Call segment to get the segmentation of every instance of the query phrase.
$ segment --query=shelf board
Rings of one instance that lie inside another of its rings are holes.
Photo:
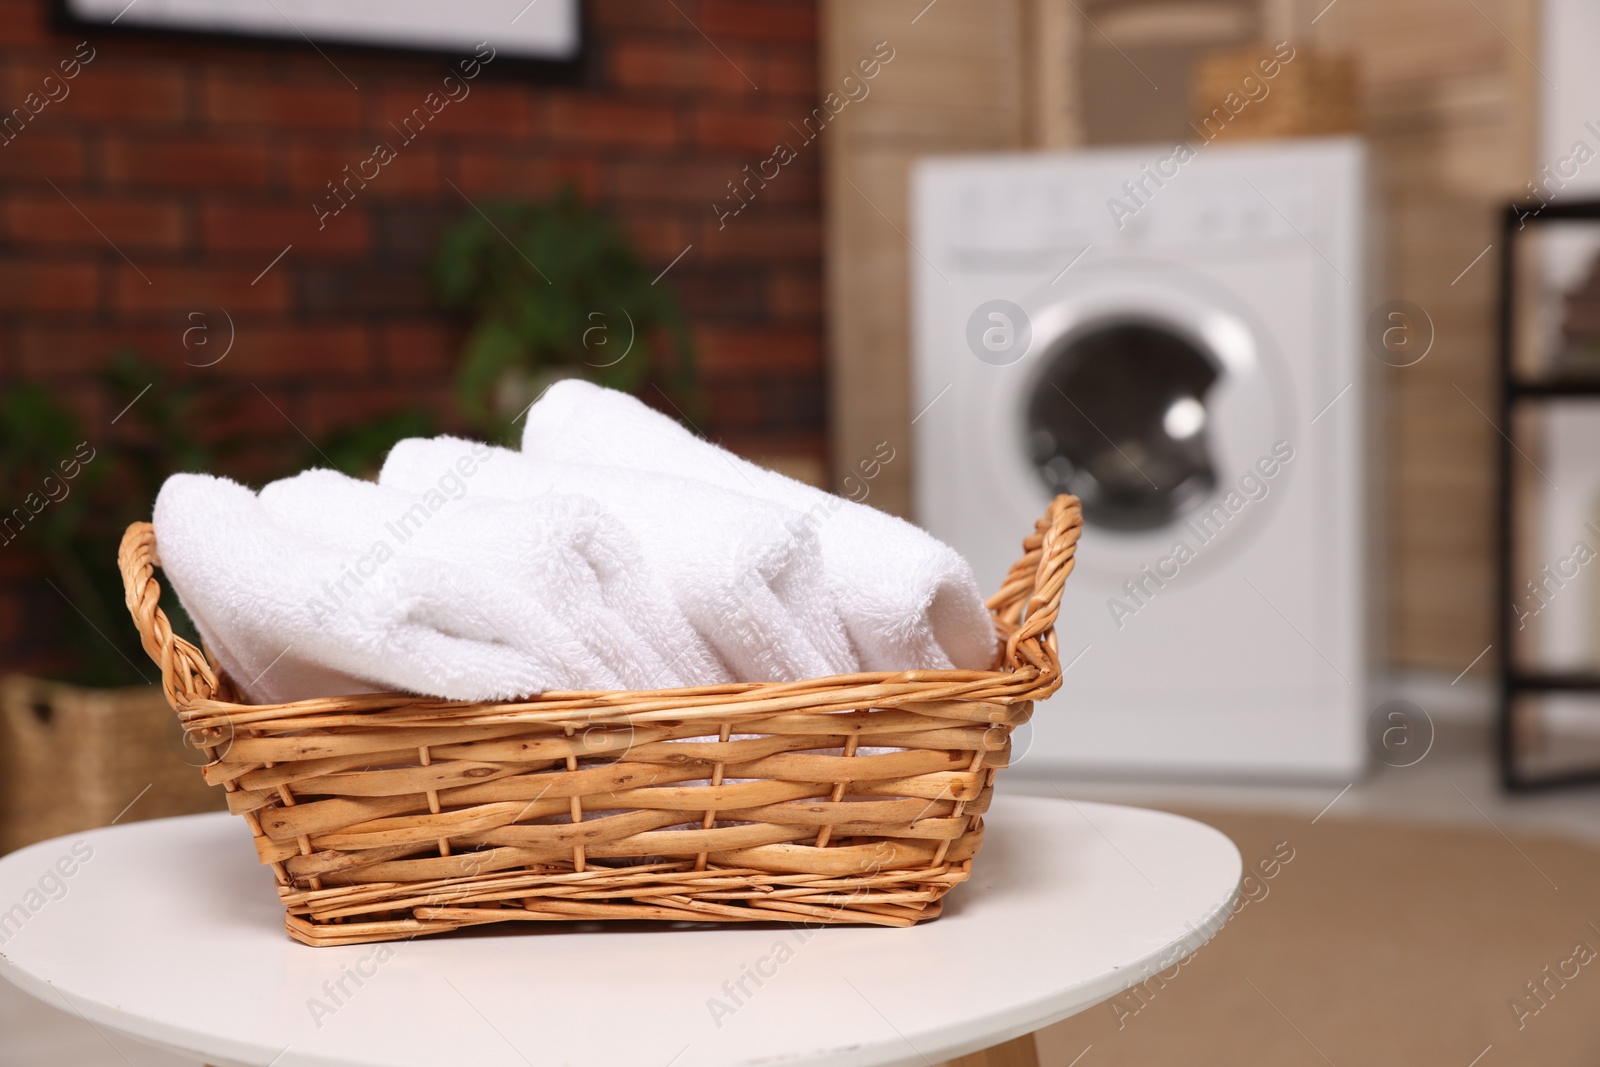
[[[1519,230],[1529,223],[1584,220],[1600,220],[1600,200],[1590,200],[1555,202],[1528,202],[1508,204],[1503,215],[1504,223],[1509,227],[1513,225]]]
[[[1510,399],[1600,397],[1600,373],[1588,374],[1557,374],[1534,379],[1511,378],[1505,385]]]
[[[1580,786],[1591,786],[1600,785],[1600,769],[1587,770],[1581,769],[1529,773],[1520,767],[1502,778],[1505,788],[1513,792],[1533,792],[1550,791]]]
[[[1600,673],[1590,672],[1566,672],[1523,671],[1510,674],[1505,681],[1507,689],[1513,693],[1565,691],[1591,691],[1600,692]]]

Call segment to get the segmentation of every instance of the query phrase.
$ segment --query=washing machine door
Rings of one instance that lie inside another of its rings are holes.
[[[1232,492],[1252,493],[1259,460],[1270,455],[1290,424],[1288,376],[1270,339],[1245,306],[1215,281],[1176,266],[1144,262],[1099,265],[1026,301],[1033,342],[1008,387],[996,390],[991,417],[992,473],[1021,512],[1030,513],[1055,493],[1072,493],[1083,501],[1086,540],[1081,565],[1117,572],[1134,570],[1171,546],[1174,532]],[[1257,515],[1205,553],[1213,560],[1238,549],[1265,515]]]

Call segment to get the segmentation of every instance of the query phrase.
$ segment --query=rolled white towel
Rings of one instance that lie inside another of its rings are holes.
[[[494,449],[473,480],[473,492],[533,500],[550,493],[582,494],[596,500],[630,530],[639,544],[646,569],[658,575],[697,632],[719,655],[736,680],[786,681],[854,672],[859,664],[828,594],[815,534],[793,511],[696,480],[574,462],[536,461],[510,450]],[[443,437],[400,441],[391,451],[379,475],[380,485],[416,492],[479,444]]]
[[[834,600],[863,668],[876,671],[947,668],[986,669],[993,665],[998,641],[971,567],[960,554],[908,522],[761,468],[699,438],[631,396],[572,378],[552,385],[527,412],[521,452],[536,462],[584,462],[695,479],[785,506],[801,514],[805,525],[815,529]]]
[[[265,486],[259,496],[270,517],[279,525],[368,561],[382,553],[471,569],[493,580],[489,603],[458,601],[459,610],[512,621],[503,638],[515,647],[540,638],[550,620],[521,618],[525,606],[542,605],[550,590],[564,590],[560,621],[622,688],[641,689],[703,684],[725,680],[724,670],[641,560],[638,547],[616,519],[588,498],[550,494],[535,500],[511,500],[469,491],[476,483],[476,462],[489,451],[479,444],[480,456],[467,455],[469,462],[432,471],[424,492],[412,493],[355,479],[331,470],[313,470]],[[559,536],[548,537],[552,518],[558,521]],[[599,676],[584,688],[599,688]]]
[[[434,559],[404,558],[374,549],[366,559],[297,534],[273,522],[258,496],[245,486],[205,475],[179,474],[168,479],[157,498],[154,522],[163,570],[221,666],[248,702],[274,703],[350,693],[398,690],[465,701],[511,699],[553,689],[618,688],[620,679],[564,622],[573,592],[567,585],[551,585],[530,601],[504,597],[499,576],[470,565],[448,565]],[[561,544],[568,516],[552,508],[528,533]],[[479,610],[463,610],[462,600],[478,605]]]

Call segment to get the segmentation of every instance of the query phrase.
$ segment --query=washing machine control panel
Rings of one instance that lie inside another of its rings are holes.
[[[1140,161],[1118,158],[1085,171],[1080,167],[1055,172],[1039,167],[1000,181],[976,177],[951,188],[947,211],[954,222],[953,253],[1076,249],[1089,244],[1103,249],[1241,245],[1259,248],[1264,241],[1305,241],[1321,229],[1316,208],[1321,182],[1302,173],[1280,174],[1267,167],[1255,174],[1188,173],[1181,166],[1164,180],[1159,169],[1160,159]]]

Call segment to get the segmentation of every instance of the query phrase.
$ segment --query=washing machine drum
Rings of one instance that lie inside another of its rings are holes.
[[[1041,369],[1026,405],[1028,440],[1033,463],[1048,492],[1069,492],[1081,498],[1087,522],[1115,530],[1136,531],[1163,528],[1213,492],[1219,479],[1208,432],[1208,399],[1222,372],[1212,357],[1189,338],[1158,322],[1125,319],[1089,327],[1063,339],[1042,355]]]

